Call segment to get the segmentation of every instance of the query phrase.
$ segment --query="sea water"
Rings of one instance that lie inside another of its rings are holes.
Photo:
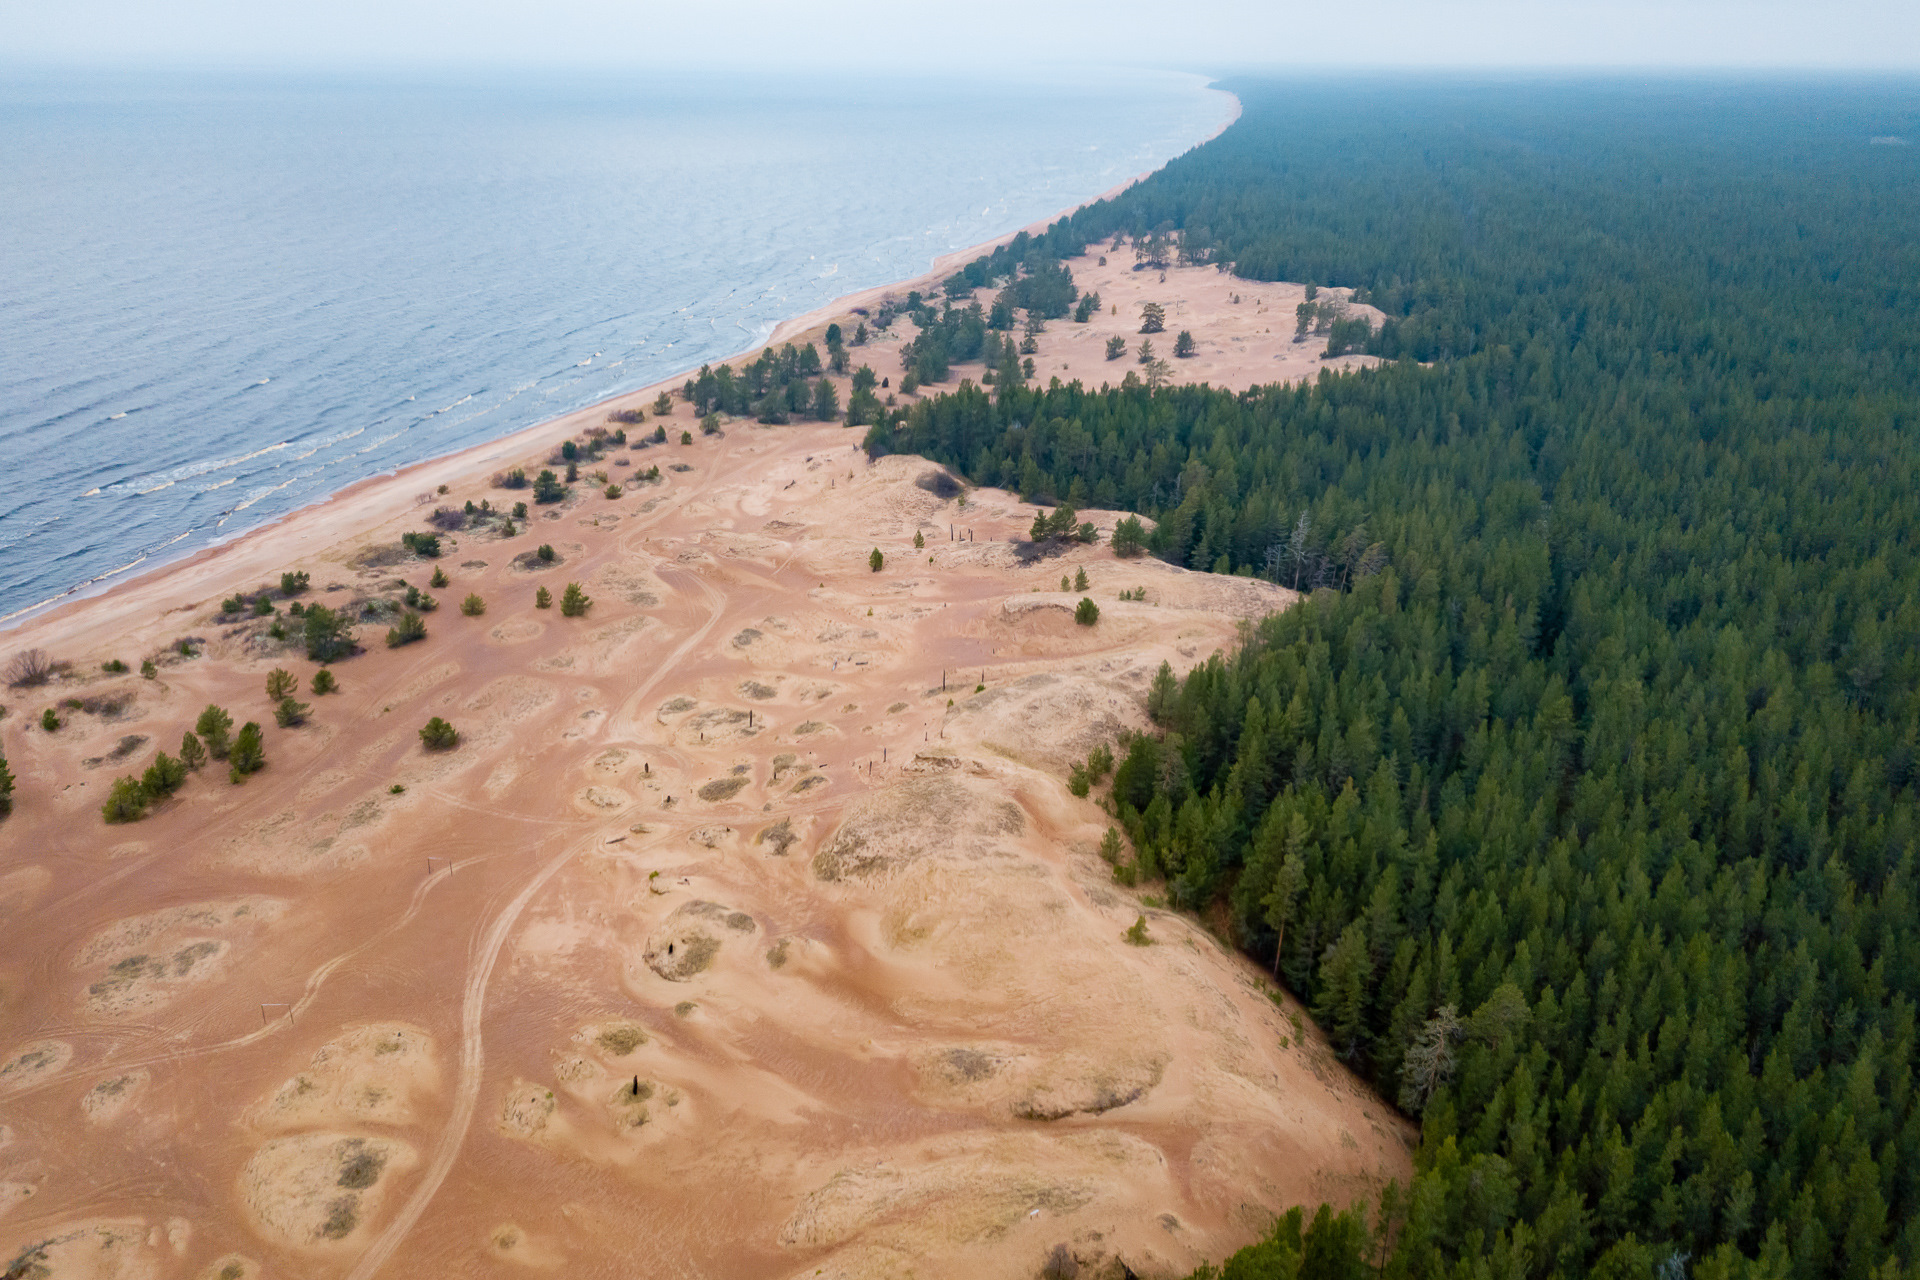
[[[242,532],[366,477],[472,445],[755,345],[780,321],[855,290],[924,272],[931,258],[999,235],[1086,199],[1187,149],[1225,123],[1233,103],[1191,74],[1083,70],[1038,80],[668,75],[398,79],[7,73],[0,89],[0,624]]]

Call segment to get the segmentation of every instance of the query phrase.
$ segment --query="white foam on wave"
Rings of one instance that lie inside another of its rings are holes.
[[[228,515],[235,514],[252,506],[264,498],[287,487],[295,482],[296,476],[276,485],[257,490],[231,509]]]
[[[165,485],[155,485],[156,480],[171,483],[213,473],[289,447],[290,442],[283,441],[232,458],[184,464],[170,470],[106,486],[107,490],[133,487],[137,492],[148,492]]]
[[[138,557],[120,566],[92,576],[67,589],[34,603],[0,616],[0,625],[78,593],[107,579],[129,571],[148,560],[150,556],[144,553]]]

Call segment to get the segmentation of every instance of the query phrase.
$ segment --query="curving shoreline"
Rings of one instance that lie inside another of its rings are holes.
[[[0,634],[11,633],[17,648],[73,641],[81,606],[100,610],[96,623],[113,617],[128,621],[128,610],[113,603],[135,595],[146,605],[166,603],[151,590],[162,581],[195,590],[215,565],[243,578],[353,536],[338,518],[350,512],[370,526],[407,510],[421,483],[431,488],[470,479],[509,452],[534,449],[599,422],[613,409],[643,402],[681,385],[699,366],[677,369],[667,377],[489,440],[398,469],[356,480],[323,498],[220,542],[142,567],[152,552],[0,619]],[[934,257],[921,274],[852,292],[776,324],[765,339],[704,364],[736,363],[823,326],[832,317],[887,296],[937,283],[957,267],[1025,233],[1034,233],[1082,208],[1117,195],[1151,174],[1151,170],[1138,173],[1102,192],[993,239]],[[1192,144],[1196,147],[1216,138],[1242,116],[1239,98],[1213,84],[1207,90],[1229,98],[1229,114],[1213,132]],[[312,535],[323,526],[328,535],[316,542]],[[183,607],[176,599],[168,610]]]

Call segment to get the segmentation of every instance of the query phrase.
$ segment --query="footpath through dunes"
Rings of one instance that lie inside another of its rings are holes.
[[[358,627],[363,652],[334,664],[338,692],[307,693],[316,666],[259,620],[216,614],[220,597],[176,600],[137,629],[96,633],[72,612],[32,635],[73,670],[42,691],[64,722],[40,729],[37,704],[10,695],[5,751],[21,781],[0,868],[8,944],[0,961],[0,1232],[16,1275],[194,1277],[514,1274],[519,1268],[723,1276],[1033,1275],[1062,1243],[1093,1273],[1177,1274],[1246,1243],[1289,1204],[1352,1201],[1409,1172],[1410,1130],[1341,1069],[1292,1002],[1210,935],[1114,883],[1102,810],[1067,787],[1072,765],[1144,723],[1144,694],[1163,659],[1180,671],[1233,643],[1241,620],[1290,603],[1278,587],[1114,558],[1105,541],[1118,513],[1086,512],[1103,538],[1035,553],[1022,541],[1034,509],[991,489],[955,495],[920,458],[864,459],[849,429],[729,423],[720,434],[623,454],[663,477],[612,500],[587,483],[509,538],[492,526],[448,532],[431,562],[399,551],[417,511],[284,566],[311,573],[306,602],[343,606],[423,587],[440,600],[423,642],[387,649],[384,620]],[[138,822],[106,826],[99,813],[112,779],[172,750],[209,702],[266,725],[267,768],[237,786],[212,764]],[[276,666],[298,674],[308,722],[276,728],[263,683]],[[196,657],[159,661],[154,679],[98,670],[194,635]],[[452,751],[425,751],[416,730],[439,715],[462,735]],[[592,598],[583,617],[557,607],[568,582]],[[475,484],[444,502],[515,496]],[[1083,595],[1100,606],[1096,626],[1073,621]]]

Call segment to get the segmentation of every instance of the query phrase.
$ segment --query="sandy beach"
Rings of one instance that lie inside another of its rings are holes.
[[[68,666],[47,685],[6,691],[0,739],[20,785],[1,831],[0,1246],[51,1276],[463,1275],[555,1271],[732,1276],[1032,1275],[1062,1245],[1092,1274],[1177,1275],[1246,1243],[1288,1205],[1359,1199],[1409,1172],[1413,1131],[1343,1069],[1295,1003],[1221,940],[1115,879],[1107,814],[1066,785],[1072,765],[1146,725],[1142,695],[1163,660],[1180,671],[1231,645],[1241,622],[1292,603],[1281,587],[1113,557],[1104,536],[1124,512],[1088,512],[1103,538],[1035,553],[1022,540],[1035,510],[1003,491],[967,488],[921,458],[865,459],[858,428],[728,421],[708,436],[683,401],[657,417],[650,406],[681,376],[489,444],[364,483],[263,530],[25,621],[0,654],[36,648]],[[1252,285],[1205,266],[1136,271],[1131,251],[1104,245],[1071,265],[1103,312],[1039,334],[1035,376],[1117,382],[1135,361],[1105,359],[1107,338],[1138,342],[1140,303],[1156,300],[1197,345],[1176,375],[1228,387],[1295,379],[1366,362],[1292,340],[1299,285]],[[107,825],[100,812],[112,782],[173,751],[209,703],[262,724],[267,767],[235,784],[212,762],[138,821]],[[514,524],[456,519],[467,501],[503,509],[531,495],[491,483],[634,409],[636,443],[587,459],[569,497]],[[360,652],[329,665],[339,690],[313,694],[294,601],[348,611]],[[916,287],[927,292],[978,249],[784,326],[773,341],[805,343]],[[437,598],[423,641],[389,649],[390,604],[410,589]],[[905,320],[849,354],[898,389]],[[311,584],[267,613],[220,611],[290,571]],[[275,669],[292,672],[308,718],[283,729],[263,688]],[[401,545],[448,507],[437,558]],[[458,745],[429,751],[417,732],[433,716],[453,724]],[[558,607],[570,582],[592,599],[580,617]],[[1072,620],[1082,596],[1099,603],[1097,626]]]

